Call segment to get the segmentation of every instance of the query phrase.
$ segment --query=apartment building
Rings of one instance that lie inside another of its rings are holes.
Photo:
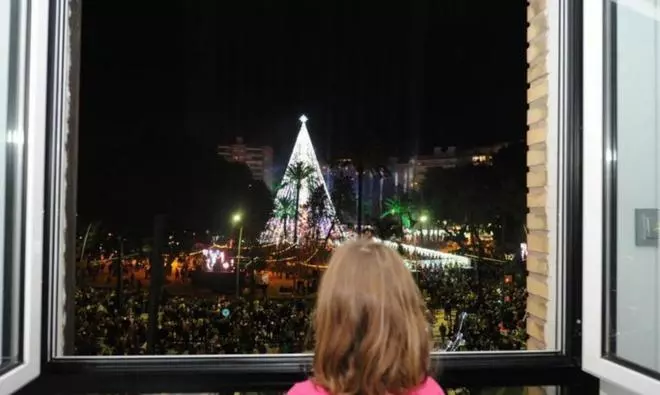
[[[491,165],[494,156],[502,149],[508,146],[508,143],[501,143],[490,146],[465,149],[458,149],[454,146],[446,147],[435,147],[431,155],[423,155],[412,157],[406,162],[399,162],[397,158],[391,158],[388,166],[397,187],[401,186],[404,190],[413,189],[419,186],[423,180],[426,172],[430,169],[435,168],[441,168],[445,169],[463,166],[470,166]]]
[[[273,189],[273,150],[270,146],[252,147],[246,145],[242,137],[237,137],[235,143],[230,145],[222,145],[218,147],[218,152],[219,156],[230,162],[242,163],[246,164],[251,171],[254,179],[263,181],[269,189]]]

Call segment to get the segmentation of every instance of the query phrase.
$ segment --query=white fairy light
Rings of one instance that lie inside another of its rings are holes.
[[[320,227],[321,232],[327,232],[331,225],[331,220],[335,215],[335,209],[332,203],[329,192],[308,131],[306,124],[308,120],[307,116],[303,114],[299,119],[301,126],[296,139],[293,150],[287,165],[287,169],[297,163],[302,163],[313,168],[313,177],[316,185],[322,185],[325,191],[327,203],[326,210],[327,216],[321,222]],[[279,241],[284,232],[284,221],[273,217],[268,222],[262,238],[262,242],[275,243]],[[304,182],[300,191],[298,210],[301,223],[306,221],[309,201],[311,196],[312,190],[308,182]],[[295,202],[296,194],[295,183],[289,178],[289,174],[285,171],[281,184],[283,187],[277,191],[276,199],[284,198],[294,200]],[[293,240],[292,229],[287,229],[287,235],[289,239]],[[287,228],[293,228],[293,223],[294,219],[289,219]]]

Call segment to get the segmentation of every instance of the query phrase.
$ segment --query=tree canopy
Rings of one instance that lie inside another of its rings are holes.
[[[434,219],[466,224],[483,225],[490,223],[497,224],[499,231],[494,235],[506,243],[517,243],[522,239],[524,232],[523,228],[527,209],[526,204],[526,178],[525,147],[523,143],[517,143],[502,149],[494,156],[492,166],[465,166],[446,169],[436,168],[427,170],[421,191],[425,206],[433,213]]]

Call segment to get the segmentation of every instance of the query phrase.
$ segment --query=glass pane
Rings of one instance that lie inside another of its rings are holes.
[[[21,291],[20,287],[22,274],[20,268],[22,239],[22,176],[23,136],[21,108],[22,93],[20,83],[21,51],[23,31],[21,1],[2,1],[0,5],[0,287],[2,291],[0,295],[0,338],[1,360],[0,369],[6,366],[20,361],[21,357],[20,352],[21,312],[19,307]]]
[[[658,21],[658,5],[656,1],[644,1],[632,6],[613,1],[609,10],[611,79],[610,94],[611,125],[607,161],[609,180],[608,203],[610,211],[608,230],[608,258],[607,339],[605,353],[621,362],[660,372],[660,273],[660,252],[658,243],[660,226],[660,82],[660,25]]]
[[[137,2],[129,14],[112,2],[86,2],[82,22],[82,60],[77,213],[76,275],[75,322],[65,328],[65,354],[94,355],[293,353],[312,351],[311,315],[318,287],[333,249],[345,240],[369,234],[401,253],[425,297],[436,350],[467,351],[523,350],[527,348],[525,243],[526,199],[526,113],[525,2],[512,2],[475,11],[462,2],[379,3],[377,17],[368,3],[324,1],[304,9],[262,0],[235,2]],[[474,43],[453,30],[478,25],[484,35],[496,34],[486,53],[468,50]]]

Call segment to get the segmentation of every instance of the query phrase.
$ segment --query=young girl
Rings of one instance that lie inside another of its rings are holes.
[[[343,245],[336,250],[321,281],[313,320],[315,333],[314,370],[312,379],[294,385],[287,394],[294,395],[444,395],[443,389],[428,375],[430,359],[431,337],[423,300],[410,272],[405,266],[398,253],[381,244],[366,240],[361,240]]]

